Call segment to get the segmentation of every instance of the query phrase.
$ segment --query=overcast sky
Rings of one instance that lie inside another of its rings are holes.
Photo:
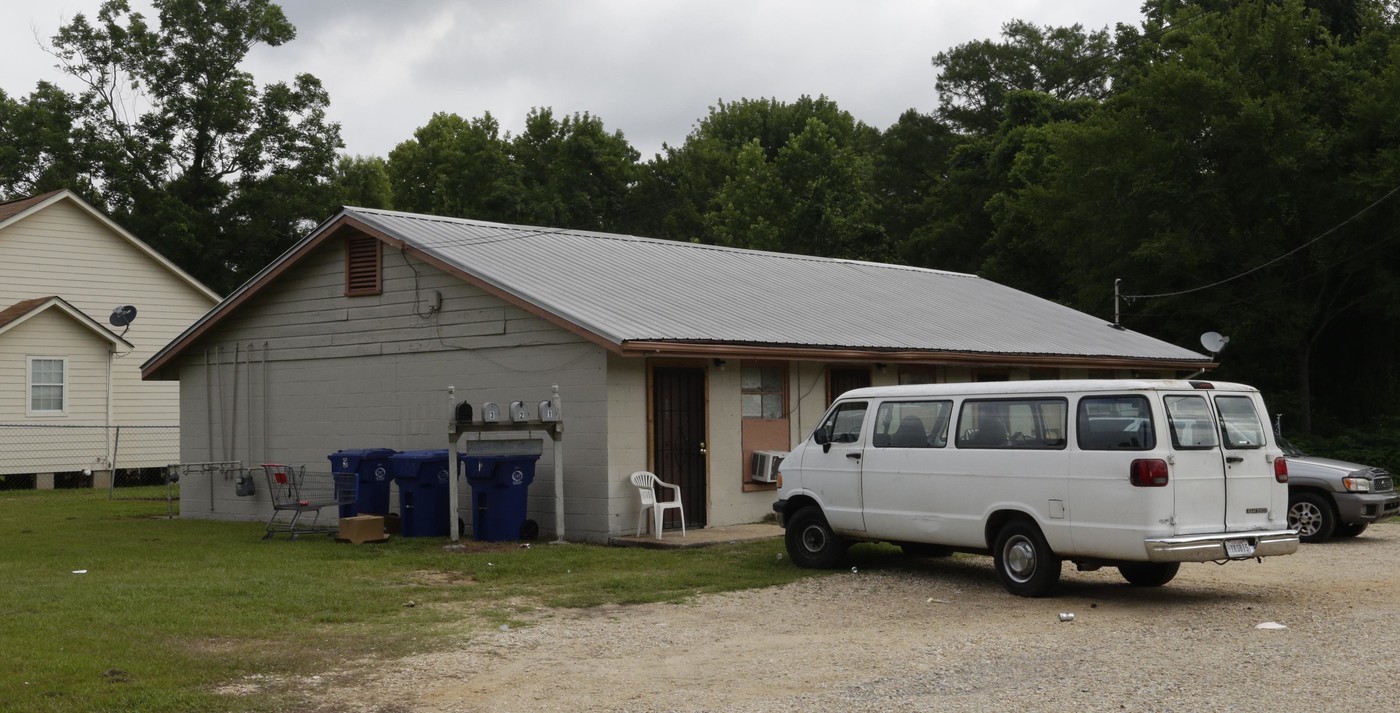
[[[1083,24],[1088,30],[1140,21],[1139,1],[1129,0],[288,0],[280,3],[299,35],[283,47],[254,49],[245,66],[260,83],[289,79],[301,71],[319,76],[331,95],[330,119],[340,122],[347,153],[384,156],[438,111],[472,118],[489,111],[507,131],[518,134],[531,107],[551,107],[557,116],[586,111],[602,119],[609,131],[620,130],[647,160],[665,144],[678,145],[718,100],[770,97],[789,102],[803,95],[825,95],[860,120],[883,131],[907,108],[928,112],[938,105],[931,56],[965,42],[996,37],[1004,21],[1022,19],[1045,25]],[[35,39],[47,44],[60,25],[80,11],[94,18],[101,0],[0,0],[0,87],[13,98],[28,95],[42,78],[73,89]],[[148,1],[132,0],[132,7],[155,19]]]

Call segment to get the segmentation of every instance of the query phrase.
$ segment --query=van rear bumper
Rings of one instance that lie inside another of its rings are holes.
[[[1226,540],[1246,540],[1251,546],[1251,554],[1234,559],[1245,559],[1292,554],[1299,548],[1299,537],[1296,530],[1279,530],[1275,531],[1257,531],[1188,535],[1149,539],[1145,541],[1148,560],[1152,562],[1201,562],[1233,559],[1226,553]]]

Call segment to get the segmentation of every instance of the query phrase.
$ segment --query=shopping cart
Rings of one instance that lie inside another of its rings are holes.
[[[332,474],[329,492],[322,488],[309,487],[306,478],[305,467],[271,463],[262,465],[273,504],[273,513],[267,524],[264,539],[268,539],[278,532],[288,532],[290,540],[295,540],[301,534],[333,534],[336,530],[338,522],[319,524],[320,510],[355,502],[357,482],[354,473],[344,474]],[[302,518],[309,512],[311,516],[309,525]]]

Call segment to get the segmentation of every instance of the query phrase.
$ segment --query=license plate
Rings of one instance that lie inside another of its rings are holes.
[[[1231,539],[1224,542],[1226,554],[1230,558],[1246,558],[1252,556],[1255,548],[1246,540],[1242,539]]]

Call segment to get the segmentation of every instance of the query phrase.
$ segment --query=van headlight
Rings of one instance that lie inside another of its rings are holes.
[[[1342,477],[1342,483],[1346,490],[1350,492],[1370,492],[1372,488],[1372,481],[1367,478],[1352,476]]]

